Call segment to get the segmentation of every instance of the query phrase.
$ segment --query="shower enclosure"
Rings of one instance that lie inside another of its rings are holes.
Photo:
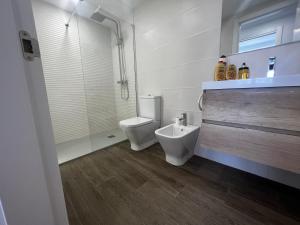
[[[73,12],[69,12],[40,0],[32,0],[33,9],[40,48],[51,118],[57,149],[59,164],[127,139],[119,128],[119,121],[136,115],[136,98],[133,42],[133,30],[130,22],[123,21],[101,8],[85,1],[79,1]],[[126,37],[122,37],[124,32]]]

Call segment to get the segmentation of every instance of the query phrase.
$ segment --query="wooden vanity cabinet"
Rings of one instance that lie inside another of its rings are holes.
[[[227,153],[246,159],[299,174],[300,172],[300,87],[277,87],[275,88],[260,88],[238,89],[205,90],[203,96],[203,103],[202,126],[200,130],[200,148],[211,149]]]

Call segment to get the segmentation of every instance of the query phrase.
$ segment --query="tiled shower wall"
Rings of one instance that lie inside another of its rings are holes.
[[[135,111],[135,98],[132,95],[130,101],[134,101],[133,103],[120,107],[118,91],[119,87],[116,83],[116,78],[118,69],[118,64],[114,65],[111,35],[111,31],[107,28],[80,17],[74,17],[71,21],[69,29],[66,29],[64,25],[68,18],[69,14],[64,11],[46,3],[38,1],[33,1],[33,8],[41,52],[48,97],[56,144],[117,128],[119,119],[127,116],[128,112]],[[132,94],[132,80],[130,83]],[[112,65],[116,66],[115,70]],[[134,106],[133,110],[130,106]]]
[[[63,11],[44,3],[37,1],[32,1],[34,15],[41,53],[43,68],[46,84],[49,106],[56,144],[74,139],[80,138],[89,134],[89,130],[85,94],[83,79],[83,73],[80,52],[79,39],[76,20],[71,20],[70,29],[66,30],[64,24],[68,15]]]
[[[165,0],[153,0],[151,1],[145,1],[135,9],[134,16],[137,32],[137,48],[139,76],[138,75],[139,90],[140,94],[149,94],[162,95],[163,101],[162,107],[163,124],[168,124],[172,122],[176,116],[183,112],[187,112],[189,123],[194,124],[201,124],[201,114],[197,107],[197,99],[201,93],[201,82],[209,80],[213,80],[213,72],[219,53],[222,1],[220,0],[187,0],[183,1]]]
[[[114,84],[113,77],[112,49],[110,45],[111,41],[111,32],[106,28],[90,21],[83,19],[78,20],[81,51],[83,69],[85,90],[86,95],[88,119],[89,122],[90,134],[95,134],[117,128],[118,125],[115,102]]]

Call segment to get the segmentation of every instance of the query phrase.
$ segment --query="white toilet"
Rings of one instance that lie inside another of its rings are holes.
[[[159,128],[161,123],[160,118],[160,96],[154,96],[148,95],[150,96],[139,96],[139,111],[140,117],[136,117],[124,120],[119,123],[120,127],[125,133],[129,140],[131,144],[131,149],[137,151],[142,150],[156,143],[157,141],[155,134],[155,130]]]

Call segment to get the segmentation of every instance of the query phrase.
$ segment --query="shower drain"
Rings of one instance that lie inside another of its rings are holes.
[[[110,135],[108,136],[106,137],[108,138],[115,138],[115,135]]]

